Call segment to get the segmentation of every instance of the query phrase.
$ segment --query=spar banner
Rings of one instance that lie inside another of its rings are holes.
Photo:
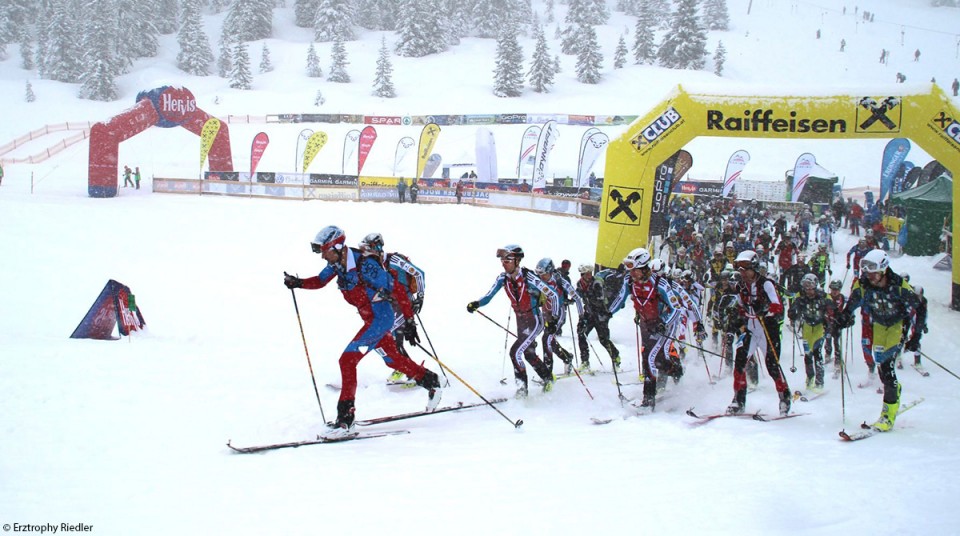
[[[299,170],[300,168],[307,142],[314,133],[313,129],[303,129],[299,134],[297,139],[296,148],[294,170]]]
[[[115,340],[119,337],[112,336],[116,327],[120,335],[125,336],[134,331],[142,330],[145,325],[144,317],[136,304],[135,298],[129,287],[111,279],[107,283],[86,314],[69,338],[85,338],[101,340]]]
[[[887,143],[883,152],[881,164],[880,184],[878,202],[883,202],[889,194],[893,193],[894,182],[896,177],[901,170],[901,165],[905,160],[911,148],[911,142],[904,138],[894,138]]]
[[[532,182],[532,186],[534,190],[543,190],[546,186],[546,179],[549,167],[549,157],[559,135],[556,121],[551,120],[544,125],[538,139],[535,155],[535,161]]]
[[[517,178],[532,178],[535,159],[535,151],[542,128],[538,125],[531,125],[525,129],[521,142],[517,168]]]
[[[419,140],[417,166],[415,179],[418,179],[422,177],[428,158],[432,154],[433,148],[440,133],[440,127],[434,123],[423,126]]]
[[[582,187],[589,187],[589,174],[596,161],[604,151],[609,141],[609,137],[604,133],[595,128],[592,128],[587,130],[581,140],[581,147],[578,167],[577,186]]]
[[[816,164],[816,158],[810,153],[803,153],[798,158],[795,164],[793,172],[793,183],[790,198],[786,200],[797,202]]]
[[[269,138],[267,134],[263,132],[259,132],[254,138],[251,145],[250,175],[254,175],[256,173],[256,169],[269,142]]]
[[[674,178],[675,168],[681,152],[677,151],[657,167],[653,193],[654,197],[650,220],[650,236],[664,235],[668,227],[669,198]],[[618,206],[622,206],[624,211],[632,204],[629,198],[627,199],[618,200]],[[636,194],[637,198],[641,197],[638,192],[634,192],[629,195]],[[610,196],[615,195],[612,189]]]
[[[358,147],[358,175],[362,173],[362,169],[367,158],[377,137],[376,129],[372,126],[367,126],[361,130]]]
[[[395,156],[392,175],[396,176],[400,168],[403,161],[411,154],[411,150],[415,143],[412,137],[407,136],[399,139],[395,152]]]
[[[306,144],[303,157],[302,173],[306,173],[308,168],[319,152],[326,144],[328,137],[326,133],[322,131],[318,131],[311,135]]]
[[[221,127],[221,122],[216,118],[211,117],[204,124],[201,131],[200,164],[201,171],[208,154]]]
[[[750,162],[750,156],[748,152],[744,150],[738,150],[731,155],[728,161],[723,182],[721,196],[724,197],[729,197],[730,194],[745,167]]]
[[[481,182],[489,182],[496,181],[498,177],[496,145],[493,132],[489,129],[485,127],[479,127],[476,132],[475,149],[475,156],[477,180]]]
[[[359,130],[354,129],[347,132],[345,136],[343,149],[341,173],[359,174],[358,170],[354,173],[355,169],[353,157],[357,152],[359,145],[360,136],[361,134]]]

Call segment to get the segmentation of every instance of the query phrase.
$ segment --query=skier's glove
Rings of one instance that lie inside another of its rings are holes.
[[[929,333],[928,332],[928,328],[925,324],[922,329],[922,332],[925,334]]]
[[[696,322],[694,325],[694,329],[695,337],[698,343],[702,343],[707,337],[705,330],[701,322]]]
[[[467,306],[467,310],[469,313],[473,313],[475,311],[480,307],[480,305],[478,301],[471,301]]]
[[[914,352],[918,351],[919,347],[919,341],[917,336],[913,336],[906,342],[905,346],[905,350],[909,352]]]
[[[848,328],[854,326],[854,319],[852,314],[846,311],[837,314],[837,323],[839,327],[844,328]]]
[[[403,329],[403,335],[406,341],[411,345],[417,345],[420,341],[417,329],[416,324],[413,318],[406,319]]]
[[[303,280],[298,277],[289,274],[285,272],[284,275],[284,285],[288,288],[292,289],[297,288],[302,288],[303,284]]]
[[[423,303],[423,299],[420,297],[412,299],[411,304],[412,308],[415,315],[421,311]]]
[[[556,333],[557,329],[557,324],[555,320],[547,320],[545,324],[545,331],[548,335],[552,335]]]
[[[655,321],[650,324],[651,328],[651,332],[655,334],[664,334],[666,330],[666,325],[661,319],[657,318]]]

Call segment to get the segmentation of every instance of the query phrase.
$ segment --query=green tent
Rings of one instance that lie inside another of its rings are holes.
[[[891,196],[892,203],[905,206],[906,210],[907,241],[904,250],[905,255],[924,256],[933,255],[939,252],[940,238],[945,219],[951,217],[953,189],[952,180],[942,175],[936,179],[925,184]]]

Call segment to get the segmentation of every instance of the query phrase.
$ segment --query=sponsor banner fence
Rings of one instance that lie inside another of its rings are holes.
[[[397,186],[398,178],[390,177],[339,175],[335,174],[258,172],[253,176],[246,172],[206,172],[203,179],[153,178],[153,192],[162,193],[181,193],[305,200],[353,200],[398,202]],[[581,188],[561,186],[550,186],[540,193],[529,193],[529,184],[517,184],[516,180],[505,179],[497,182],[465,182],[462,203],[567,215],[594,219],[598,218],[602,188]],[[449,179],[420,179],[418,203],[457,203],[455,184]]]

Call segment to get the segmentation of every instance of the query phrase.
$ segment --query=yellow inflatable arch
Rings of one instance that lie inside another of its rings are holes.
[[[960,171],[960,113],[935,84],[929,94],[810,96],[741,96],[689,94],[679,85],[668,98],[629,126],[627,131],[608,145],[595,261],[602,266],[617,266],[629,251],[649,243],[651,213],[659,210],[664,197],[658,191],[658,168],[697,136],[779,139],[885,139],[901,137],[910,139],[957,176]],[[960,310],[960,264],[954,263],[952,275],[952,308]],[[958,221],[958,185],[954,180],[952,219]],[[953,251],[960,247],[960,234],[954,232]]]

